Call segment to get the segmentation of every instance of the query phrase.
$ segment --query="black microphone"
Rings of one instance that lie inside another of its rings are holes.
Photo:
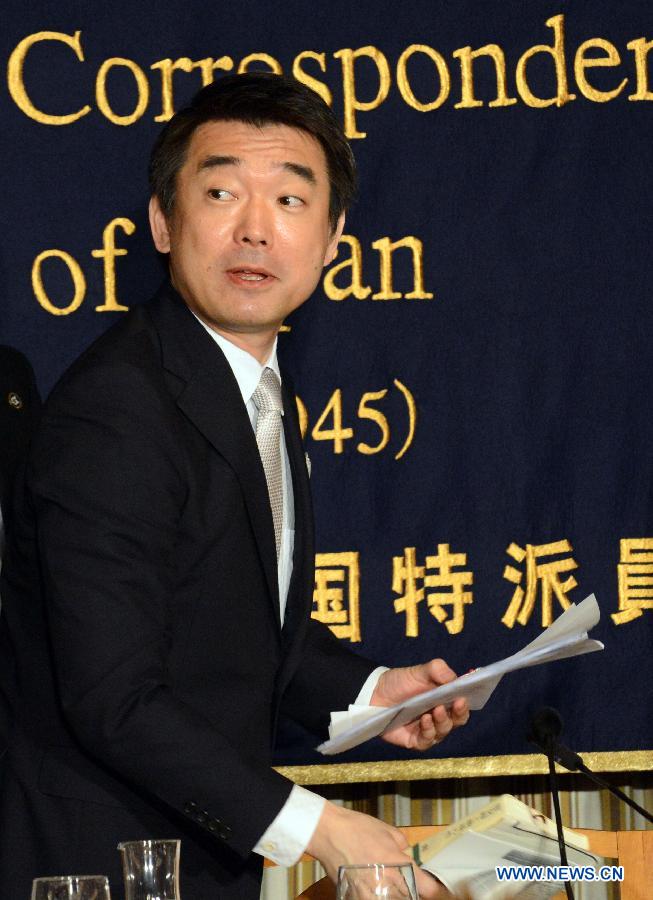
[[[587,767],[579,754],[559,742],[558,738],[562,731],[563,721],[558,711],[550,707],[543,707],[532,718],[527,736],[527,740],[540,748],[547,756],[551,754],[556,761],[565,768],[572,772],[581,772],[601,787],[608,790],[619,799],[634,809],[648,821],[653,823],[653,815],[639,805],[620,790],[598,776]]]
[[[531,721],[526,739],[548,755],[550,751],[555,761],[571,772],[581,772],[601,787],[613,794],[645,818],[649,822],[653,822],[653,815],[613,785],[596,775],[585,764],[579,754],[559,742],[558,737],[562,732],[562,717],[558,711],[550,706],[545,706],[536,712]]]
[[[550,707],[543,707],[535,713],[531,720],[527,734],[527,741],[535,744],[543,749],[549,747],[552,743],[556,743],[558,738],[562,731],[562,719],[558,711]]]
[[[563,721],[558,711],[550,707],[543,707],[532,718],[527,736],[527,740],[539,747],[547,754],[551,748],[555,760],[571,772],[583,771],[584,763],[579,755],[558,741],[558,737],[562,733]]]

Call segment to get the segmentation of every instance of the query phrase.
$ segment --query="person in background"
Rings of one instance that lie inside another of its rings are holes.
[[[0,560],[4,543],[4,532],[11,515],[11,493],[16,469],[25,456],[40,410],[40,399],[32,367],[25,356],[14,348],[0,344]]]
[[[6,530],[10,526],[12,502],[12,492],[15,474],[26,455],[30,439],[39,415],[41,403],[32,367],[24,355],[12,347],[0,344],[0,569],[2,564]],[[4,752],[6,744],[7,710],[0,691],[0,758]]]

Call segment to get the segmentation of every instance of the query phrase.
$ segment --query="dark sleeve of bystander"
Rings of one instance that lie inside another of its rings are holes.
[[[24,355],[11,347],[0,345],[0,502],[5,530],[10,519],[12,486],[17,469],[25,457],[31,436],[39,416],[41,403],[32,367]]]
[[[0,561],[2,556],[7,529],[11,527],[12,492],[16,474],[26,456],[29,442],[40,413],[41,403],[32,367],[24,355],[11,347],[0,345]],[[3,699],[0,694],[0,758],[5,749],[6,715]]]

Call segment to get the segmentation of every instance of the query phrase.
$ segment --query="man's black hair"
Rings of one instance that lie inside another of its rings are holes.
[[[299,129],[309,134],[319,142],[325,154],[330,185],[329,219],[332,232],[336,228],[339,217],[352,203],[356,187],[355,161],[350,146],[336,117],[319,95],[294,79],[269,73],[254,72],[225,76],[200,90],[188,105],[179,111],[165,126],[154,144],[149,165],[149,181],[152,194],[156,196],[165,215],[170,216],[174,209],[177,175],[184,163],[193,132],[204,123],[215,121],[237,121],[258,127],[277,124]]]

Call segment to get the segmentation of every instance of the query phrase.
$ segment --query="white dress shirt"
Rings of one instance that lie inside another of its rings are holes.
[[[326,802],[324,798],[295,784],[285,804],[254,847],[254,851],[281,865],[287,866],[295,864],[303,854],[316,828]],[[259,410],[251,397],[258,386],[262,372],[267,367],[271,368],[281,380],[276,351],[277,346],[276,339],[269,360],[262,366],[255,357],[212,330],[196,316],[223,352],[237,381],[254,431]],[[282,536],[278,566],[278,581],[281,624],[283,624],[291,576],[294,544],[294,499],[291,474],[283,428],[281,434],[283,497],[283,517]],[[370,674],[353,703],[364,705],[368,704],[380,676],[386,668],[380,667]]]

